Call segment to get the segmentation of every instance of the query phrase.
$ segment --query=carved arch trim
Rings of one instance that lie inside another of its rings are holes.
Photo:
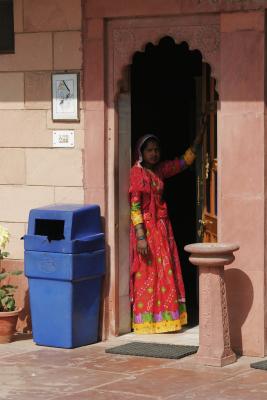
[[[219,61],[220,51],[220,26],[218,16],[196,16],[196,22],[192,17],[162,18],[138,20],[111,21],[109,27],[110,31],[109,36],[110,44],[112,48],[113,57],[114,95],[116,96],[119,92],[127,91],[128,81],[128,75],[127,73],[128,67],[132,62],[133,55],[138,51],[145,51],[145,47],[149,42],[155,45],[159,43],[160,39],[166,36],[170,36],[178,44],[182,42],[187,42],[190,50],[199,50],[203,58],[203,62],[210,64],[212,76],[216,79],[218,89],[218,82],[220,79],[220,65]]]

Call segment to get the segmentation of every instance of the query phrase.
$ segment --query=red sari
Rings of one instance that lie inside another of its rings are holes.
[[[136,209],[136,205],[140,205],[140,213],[143,222],[148,244],[148,255],[144,256],[137,252],[137,244],[134,223],[131,223],[130,242],[130,263],[131,267],[130,292],[133,314],[133,326],[134,332],[142,334],[149,333],[156,333],[180,330],[187,322],[187,316],[185,304],[185,293],[178,253],[167,211],[167,205],[162,199],[164,184],[163,180],[180,172],[182,168],[180,159],[169,161],[161,162],[154,172],[143,168],[139,163],[132,167],[130,177],[130,186],[129,190],[131,206],[131,210]]]

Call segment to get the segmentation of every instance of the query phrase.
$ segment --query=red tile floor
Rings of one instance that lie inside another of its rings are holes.
[[[180,360],[175,360],[122,356],[106,354],[105,347],[109,347],[127,342],[127,336],[100,343],[71,350],[51,348],[36,346],[31,339],[26,336],[17,336],[16,340],[9,344],[0,344],[0,399],[33,400],[43,399],[48,400],[135,400],[174,400],[178,399],[215,400],[267,400],[267,371],[261,371],[250,368],[250,362],[260,359],[242,357],[234,364],[221,368],[199,366],[194,361],[194,355]]]

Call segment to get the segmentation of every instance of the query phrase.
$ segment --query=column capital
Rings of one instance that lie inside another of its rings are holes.
[[[185,246],[185,251],[191,253],[189,259],[192,264],[196,266],[215,267],[223,267],[230,264],[234,261],[235,257],[234,258],[233,252],[239,250],[239,245],[234,243],[196,243]]]

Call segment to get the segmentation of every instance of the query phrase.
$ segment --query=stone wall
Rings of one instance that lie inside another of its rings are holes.
[[[266,77],[266,67],[265,63],[266,41],[265,12],[254,12],[221,14],[221,104],[218,122],[218,158],[221,172],[219,205],[219,239],[228,242],[239,242],[240,250],[236,255],[236,261],[230,266],[226,268],[226,281],[227,285],[232,344],[236,351],[248,355],[264,356],[266,352],[266,344],[264,333],[266,306],[266,285],[265,281],[266,261],[266,233],[265,226],[266,216],[265,201],[266,180],[264,166],[266,161],[265,110],[264,84]],[[246,161],[252,159],[251,153],[256,155],[251,163]]]
[[[0,205],[0,223],[8,228],[11,234],[11,241],[8,249],[12,260],[23,258],[23,243],[20,239],[26,231],[29,209],[56,202],[73,202],[84,203],[83,181],[83,150],[84,144],[83,111],[81,102],[81,121],[77,123],[65,123],[53,122],[51,118],[51,73],[66,71],[80,72],[82,67],[81,23],[81,0],[48,0],[44,1],[28,0],[14,0],[15,34],[15,54],[0,55]],[[75,129],[75,148],[52,148],[52,133],[53,129]]]

